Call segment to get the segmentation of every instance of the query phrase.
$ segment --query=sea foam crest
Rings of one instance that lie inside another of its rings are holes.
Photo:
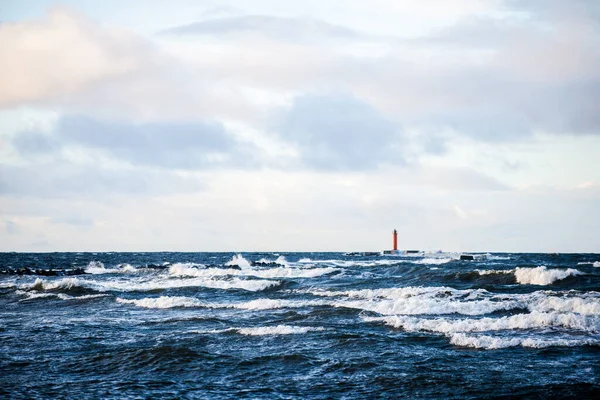
[[[590,261],[586,261],[584,262],[579,262],[576,264],[581,265],[592,265],[594,267],[600,267],[600,261],[596,261],[592,262]]]
[[[345,291],[324,291],[314,290],[306,292],[316,295],[327,297],[344,297],[349,298],[333,302],[332,306],[352,308],[374,312],[384,315],[404,314],[408,315],[429,314],[449,314],[482,315],[501,310],[506,310],[525,307],[519,299],[505,297],[501,299],[494,299],[487,290],[479,289],[459,290],[447,287],[406,287],[402,288],[369,289]]]
[[[499,337],[484,335],[470,335],[463,333],[449,334],[450,343],[457,346],[485,349],[499,349],[518,346],[534,348],[542,348],[559,346],[564,347],[571,347],[587,345],[600,345],[600,340],[590,338],[580,339],[570,339],[564,338],[558,339],[536,338],[506,337]]]
[[[125,273],[134,273],[139,272],[139,270],[127,263],[118,265],[117,268],[106,268],[102,262],[98,261],[91,261],[85,269],[84,272],[88,274],[102,274]]]
[[[184,278],[182,279],[165,279],[151,280],[143,282],[121,281],[110,281],[102,282],[103,288],[107,290],[134,291],[146,291],[190,287],[202,287],[214,289],[240,289],[250,291],[261,291],[279,285],[281,281],[265,280],[258,280],[242,279],[236,278],[225,280],[206,278]]]
[[[600,315],[600,297],[596,294],[587,293],[582,295],[582,297],[574,297],[547,295],[546,293],[536,292],[529,295],[521,295],[527,299],[527,308],[531,311],[538,311],[545,312],[549,311],[570,312],[585,315]]]
[[[176,263],[169,267],[169,274],[176,276],[211,277],[212,276],[225,276],[229,275],[236,276],[250,276],[262,278],[311,278],[333,273],[339,271],[339,269],[330,267],[316,268],[302,268],[278,267],[262,269],[254,269],[250,268],[241,270],[230,268],[226,269],[220,268],[208,268],[200,269],[188,264]]]
[[[452,258],[424,258],[419,260],[413,261],[408,261],[415,264],[435,265],[439,265],[448,263],[456,260]]]
[[[15,293],[27,297],[19,301],[25,301],[37,299],[42,298],[57,298],[63,300],[84,300],[110,296],[106,294],[95,294],[76,296],[71,296],[64,293],[42,293],[34,291],[23,291],[19,290]]]
[[[277,299],[262,298],[246,302],[229,304],[224,307],[248,310],[262,310],[286,308],[297,308],[317,306],[330,305],[330,302],[320,301],[305,301],[299,300]]]
[[[40,278],[36,278],[34,282],[30,284],[23,284],[19,285],[19,288],[25,290],[30,290],[39,291],[60,289],[67,290],[74,289],[72,288],[86,287],[86,281],[82,280],[78,278],[64,278],[57,280],[45,280]]]
[[[148,308],[162,309],[180,307],[201,307],[205,305],[199,300],[195,298],[178,296],[162,296],[157,298],[130,299],[118,298],[115,300],[119,303],[135,305],[139,307]]]
[[[543,329],[547,328],[576,330],[589,333],[596,333],[600,331],[600,318],[580,315],[580,314],[551,312],[547,313],[537,312],[532,312],[527,314],[518,314],[506,317],[492,318],[487,317],[478,319],[468,318],[461,319],[435,318],[430,319],[398,315],[382,317],[363,317],[364,320],[369,322],[380,321],[390,326],[408,331],[424,331],[448,334],[457,333],[485,332],[494,331]]]
[[[558,280],[561,280],[571,276],[581,275],[583,273],[573,268],[565,269],[548,269],[544,266],[533,268],[523,268],[517,267],[514,271],[517,282],[521,284],[549,285]]]
[[[476,272],[480,275],[484,276],[485,275],[489,275],[506,274],[510,274],[514,273],[514,270],[482,270],[476,269],[475,272]]]
[[[308,332],[319,331],[323,331],[326,329],[322,327],[304,327],[298,326],[280,325],[269,327],[237,328],[237,332],[243,335],[257,336],[272,335],[282,335],[299,334],[303,334]]]
[[[251,268],[251,265],[248,260],[244,258],[241,254],[237,254],[232,257],[233,258],[224,265],[229,266],[238,266],[243,269],[247,268],[247,269]]]

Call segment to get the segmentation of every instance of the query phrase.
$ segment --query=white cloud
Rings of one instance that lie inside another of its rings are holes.
[[[0,106],[7,106],[74,93],[101,82],[105,79],[134,72],[141,66],[144,43],[123,29],[105,29],[79,15],[61,8],[50,10],[42,20],[29,22],[5,22],[0,25],[0,81]]]

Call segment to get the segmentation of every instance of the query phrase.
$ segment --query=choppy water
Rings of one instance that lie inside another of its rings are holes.
[[[348,256],[338,253],[89,253],[22,254],[0,253],[0,398],[374,398],[560,397],[595,398],[600,394],[600,255],[480,254],[475,261],[457,261],[457,254],[435,254],[407,257],[387,256]]]

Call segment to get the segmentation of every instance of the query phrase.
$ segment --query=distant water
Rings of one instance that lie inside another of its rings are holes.
[[[353,256],[337,253],[61,253],[39,254],[0,253],[0,398],[268,398],[435,398],[546,397],[600,398],[600,254],[479,254],[474,261],[458,261],[458,254],[435,254],[415,256]]]

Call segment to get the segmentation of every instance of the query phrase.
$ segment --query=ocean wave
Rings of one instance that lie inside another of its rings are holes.
[[[247,269],[251,268],[251,263],[240,254],[237,254],[232,257],[233,258],[224,265],[229,266],[235,266],[239,267],[243,269]]]
[[[500,256],[494,255],[490,253],[487,253],[483,255],[487,260],[492,261],[510,260],[511,258],[508,256]]]
[[[585,315],[600,315],[600,294],[594,293],[581,294],[540,291],[527,294],[495,294],[482,289],[474,289],[460,290],[447,287],[406,287],[402,288],[370,289],[342,291],[308,290],[297,292],[310,294],[322,297],[334,297],[352,299],[352,301],[344,300],[331,302],[333,306],[354,308],[386,315],[402,314],[409,315],[455,314],[476,315],[482,315],[499,311],[517,309],[526,309],[533,311],[546,312],[550,311],[569,312]]]
[[[117,268],[106,268],[102,262],[98,261],[91,261],[88,265],[83,271],[87,274],[92,274],[96,275],[103,274],[126,273],[135,273],[139,272],[139,270],[127,263],[118,265]]]
[[[452,261],[456,261],[455,259],[451,258],[424,258],[419,260],[413,261],[408,261],[411,263],[418,264],[435,265],[439,265],[448,263]]]
[[[562,280],[570,276],[575,276],[583,274],[583,273],[575,269],[570,268],[568,269],[549,269],[545,266],[542,266],[534,268],[523,268],[517,267],[514,272],[517,282],[521,284],[549,285],[559,280]]]
[[[60,290],[67,291],[79,289],[87,289],[101,292],[110,291],[120,291],[125,292],[163,290],[190,287],[201,287],[226,290],[233,289],[239,289],[249,291],[260,291],[280,285],[281,281],[269,280],[259,280],[232,278],[227,280],[196,278],[179,279],[169,278],[157,278],[153,276],[149,279],[144,277],[144,280],[135,279],[127,279],[95,281],[76,278],[63,278],[59,280],[46,280],[38,278],[32,283],[19,285],[19,289],[41,291]]]
[[[442,318],[435,318],[431,319],[396,315],[383,317],[362,317],[367,322],[380,321],[390,326],[412,332],[421,331],[433,332],[446,334],[464,332],[470,333],[475,332],[503,331],[518,330],[527,330],[547,328],[558,328],[574,330],[590,333],[600,333],[600,318],[580,315],[581,314],[551,312],[547,313],[539,312],[533,312],[525,314],[518,314],[510,316],[495,318],[486,317],[477,319],[471,318],[458,319]]]
[[[307,301],[299,300],[277,299],[263,298],[241,303],[233,303],[227,305],[224,307],[248,310],[262,310],[286,308],[298,308],[318,306],[331,305],[332,303],[324,301]]]
[[[190,333],[203,334],[237,333],[242,335],[251,336],[285,335],[298,334],[302,334],[310,332],[314,332],[325,331],[326,329],[322,327],[308,327],[284,325],[279,325],[275,326],[253,327],[235,327],[222,329],[204,330],[196,330],[190,331]]]
[[[316,268],[300,268],[279,267],[263,269],[255,269],[251,268],[238,270],[238,269],[209,268],[201,269],[185,264],[176,263],[169,267],[169,274],[176,276],[211,277],[212,276],[249,276],[267,279],[274,278],[313,278],[333,273],[339,271],[339,269],[330,267]]]
[[[533,348],[562,347],[573,347],[589,345],[594,346],[600,345],[600,340],[590,338],[580,339],[569,339],[563,338],[555,339],[541,338],[497,337],[485,335],[470,335],[462,333],[457,333],[449,336],[451,344],[462,347],[468,347],[482,349],[500,349],[519,346]]]
[[[139,307],[148,308],[161,309],[181,307],[202,307],[206,305],[196,298],[177,296],[163,296],[156,298],[130,299],[119,298],[115,299],[118,303],[135,305]]]
[[[476,269],[475,272],[482,276],[489,275],[498,275],[509,274],[513,274],[515,271],[511,269],[512,270],[482,270]]]
[[[237,328],[237,332],[243,335],[257,336],[272,335],[283,335],[298,334],[302,334],[310,332],[323,331],[326,329],[322,327],[305,327],[299,326],[279,325],[276,326],[268,327],[240,328]]]
[[[26,298],[19,301],[25,301],[43,298],[57,298],[63,300],[85,300],[104,297],[110,296],[106,294],[91,294],[87,295],[73,296],[63,293],[46,293],[42,292],[17,290],[15,293],[19,295],[25,296]]]
[[[591,293],[580,295],[582,297],[569,297],[557,295],[550,295],[543,293],[536,292],[530,295],[522,295],[526,300],[527,308],[532,311],[540,311],[544,312],[548,311],[571,312],[584,315],[600,315],[600,297],[596,294]]]
[[[596,261],[590,262],[592,261],[587,261],[585,262],[579,262],[576,264],[581,265],[592,265],[594,267],[600,267],[600,261]]]
[[[255,292],[265,290],[280,285],[281,281],[241,279],[235,278],[225,280],[217,279],[192,278],[176,279],[164,278],[166,279],[154,279],[143,282],[119,281],[107,281],[102,283],[105,290],[116,290],[128,292],[131,291],[148,291],[192,287],[201,287],[213,289],[221,289],[225,290],[238,289]]]
[[[211,303],[201,301],[194,297],[176,296],[162,296],[158,297],[153,297],[137,299],[116,298],[118,303],[131,304],[141,307],[162,309],[160,308],[194,307],[218,309],[235,309],[256,311],[265,310],[289,308],[298,308],[327,305],[332,304],[324,301],[308,301],[281,299],[283,300],[264,298],[257,299],[246,302],[232,303]]]

